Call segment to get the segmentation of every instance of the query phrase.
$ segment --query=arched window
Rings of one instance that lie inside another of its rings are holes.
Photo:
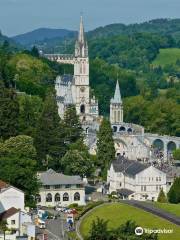
[[[126,130],[125,127],[121,126],[119,129],[119,131],[125,131]]]
[[[54,201],[55,199],[55,202],[60,202],[60,195],[61,194],[57,193],[55,195]]]
[[[68,193],[64,193],[63,196],[63,201],[69,201],[69,197]]]
[[[46,202],[52,202],[52,194],[50,193],[48,193],[46,197]]]
[[[77,191],[74,195],[74,201],[79,201],[80,199],[80,195]]]
[[[85,112],[85,105],[83,103],[80,107],[80,111],[83,115]]]
[[[130,133],[132,133],[132,129],[130,128],[128,128],[127,132]]]
[[[117,132],[117,126],[113,126],[113,132]]]
[[[41,201],[41,197],[38,193],[35,198],[37,203],[40,203]]]

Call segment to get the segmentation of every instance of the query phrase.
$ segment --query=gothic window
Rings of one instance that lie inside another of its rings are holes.
[[[41,201],[41,197],[38,193],[35,198],[37,203],[40,203]]]
[[[80,113],[84,114],[85,112],[85,105],[83,103],[80,107]]]
[[[120,111],[118,111],[118,122],[120,122]]]
[[[60,195],[61,194],[57,193],[55,195],[55,202],[60,202]]]
[[[46,197],[46,202],[52,202],[52,194],[50,193],[48,193]]]
[[[80,74],[82,74],[82,63],[80,63]]]
[[[77,191],[74,195],[74,201],[79,201],[80,199],[80,195]]]
[[[64,193],[63,196],[63,201],[69,201],[69,197],[68,193]]]
[[[86,65],[87,64],[83,63],[83,69],[84,75],[86,72]]]

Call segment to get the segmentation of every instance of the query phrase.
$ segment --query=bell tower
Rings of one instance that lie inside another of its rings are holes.
[[[115,91],[114,98],[111,99],[110,106],[110,120],[111,124],[119,124],[123,122],[123,106],[121,96],[119,85],[119,83],[117,79],[116,87]]]
[[[75,87],[74,91],[75,91],[74,95],[76,107],[77,114],[82,115],[89,114],[90,108],[89,103],[90,105],[89,92],[89,63],[88,50],[88,46],[87,42],[85,38],[83,22],[83,19],[81,15],[79,33],[78,38],[75,45],[75,50],[74,71],[74,79]]]

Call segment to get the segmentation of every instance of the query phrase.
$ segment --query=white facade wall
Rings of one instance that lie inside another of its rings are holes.
[[[166,174],[152,166],[142,171],[134,176],[131,176],[125,175],[121,172],[119,173],[115,172],[112,165],[111,165],[110,169],[108,173],[107,183],[109,183],[109,192],[117,191],[117,189],[125,188],[133,191],[134,192],[133,197],[131,196],[129,197],[138,200],[154,200],[156,201],[159,194],[161,188],[164,188],[163,189],[166,194]]]
[[[9,188],[4,190],[1,192],[0,193],[0,213],[5,211],[12,207],[19,209],[24,210],[24,193],[22,191],[15,188],[11,186]]]
[[[58,205],[63,206],[67,206],[73,203],[77,203],[79,205],[85,205],[85,190],[82,188],[73,189],[69,188],[59,190],[57,189],[53,189],[53,187],[51,187],[51,188],[47,190],[45,189],[40,189],[40,191],[39,193],[41,197],[41,202],[38,202],[37,205],[46,206],[48,207],[49,206],[53,207]],[[51,193],[52,195],[52,202],[46,202],[46,197],[48,193]],[[80,195],[80,200],[78,201],[74,201],[74,195],[77,191]],[[63,201],[63,195],[64,193],[68,193],[69,197],[69,201]],[[60,202],[55,202],[55,194],[56,194],[59,193],[60,195]]]

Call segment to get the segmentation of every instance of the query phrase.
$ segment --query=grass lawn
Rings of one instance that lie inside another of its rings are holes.
[[[82,222],[80,227],[80,231],[83,237],[87,236],[91,226],[92,221],[93,221],[97,216],[106,220],[109,220],[108,225],[109,228],[112,229],[116,228],[127,221],[128,220],[135,220],[138,226],[154,229],[154,228],[169,229],[173,229],[173,234],[159,234],[159,239],[162,240],[168,240],[170,239],[175,240],[179,240],[180,238],[180,228],[176,225],[169,222],[150,213],[148,213],[140,209],[121,203],[114,203],[112,204],[104,205],[98,208],[93,210],[90,214],[85,217]]]
[[[164,203],[159,203],[158,202],[154,203],[155,206],[162,209],[175,215],[180,217],[180,204],[176,204]]]
[[[156,58],[153,62],[154,65],[161,65],[162,67],[166,65],[167,64],[172,64],[176,63],[177,59],[180,59],[180,48],[168,48],[166,49],[160,49],[160,52]]]

